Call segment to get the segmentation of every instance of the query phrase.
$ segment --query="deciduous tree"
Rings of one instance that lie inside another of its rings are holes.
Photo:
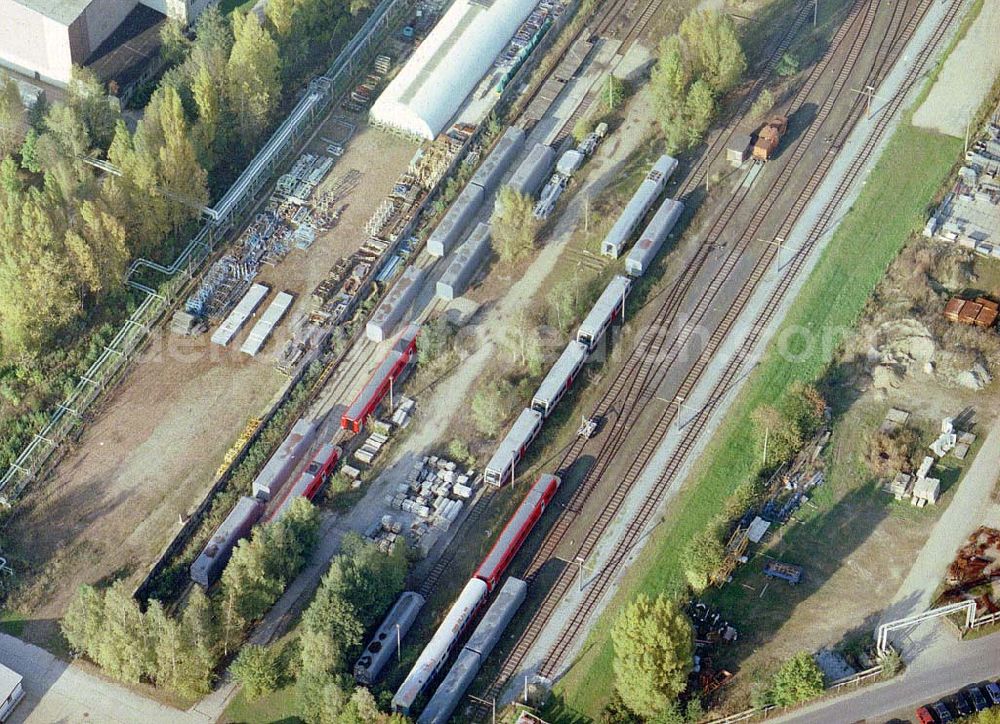
[[[513,413],[516,403],[513,385],[504,378],[485,380],[479,387],[471,400],[471,410],[474,424],[480,432],[490,437],[495,437],[499,432],[503,423]]]
[[[243,143],[254,147],[268,125],[280,98],[280,79],[281,63],[277,44],[266,29],[262,27],[256,14],[237,12],[232,15],[234,41],[227,67],[227,90],[231,107],[235,115],[239,136]]]
[[[248,644],[242,648],[230,668],[235,679],[241,684],[249,699],[254,700],[271,693],[277,688],[279,677],[279,670],[277,652],[271,647]]]
[[[669,706],[686,687],[687,677],[693,666],[694,635],[690,622],[676,602],[661,594],[654,600],[641,593],[637,598],[627,605],[616,620],[611,633],[615,654],[614,664],[615,684],[627,707],[641,716],[651,719],[667,710]]]
[[[497,201],[491,221],[493,247],[502,261],[512,263],[527,254],[534,246],[537,235],[542,223],[533,216],[534,202],[530,196],[521,193],[509,186],[503,186],[497,196]]]
[[[824,690],[823,675],[812,656],[807,652],[801,652],[784,663],[774,675],[771,692],[773,702],[780,706],[787,706],[812,699],[822,694]]]
[[[0,71],[0,159],[15,152],[22,145],[27,129],[27,119],[17,83],[5,72]]]
[[[711,582],[711,578],[719,569],[724,561],[725,549],[721,537],[721,526],[719,521],[713,521],[693,537],[684,548],[681,558],[682,566],[689,584],[696,593],[705,590]]]

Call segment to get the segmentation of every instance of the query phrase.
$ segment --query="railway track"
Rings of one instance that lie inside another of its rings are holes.
[[[961,0],[953,0],[931,39],[918,53],[898,92],[880,117],[864,148],[854,159],[829,200],[770,297],[761,315],[754,323],[748,336],[727,364],[721,377],[711,391],[708,402],[687,424],[678,448],[649,492],[610,556],[608,564],[596,575],[572,618],[546,656],[539,672],[542,676],[553,677],[563,663],[567,650],[622,568],[633,547],[647,533],[665,495],[678,476],[687,454],[693,448],[727,391],[740,375],[745,361],[758,345],[777,314],[785,297],[804,266],[807,257],[833,220],[833,215],[874,154],[907,93],[920,76],[940,41],[940,36],[954,20],[961,6]],[[720,328],[724,337],[757,288],[764,274],[781,252],[773,246],[762,254],[740,291],[737,303]],[[701,378],[712,355],[703,354],[682,384],[681,392],[690,393]],[[832,163],[833,154],[826,154],[811,182],[810,196],[816,190]],[[782,228],[790,231],[801,212],[800,208],[796,219],[787,218]],[[670,423],[678,416],[673,409],[661,416]],[[911,33],[918,21],[912,17],[903,34]],[[850,131],[841,128],[844,137]],[[927,10],[925,2],[920,16]]]
[[[505,662],[500,674],[487,691],[487,697],[498,694],[506,679],[516,671],[523,658],[552,614],[555,603],[561,596],[550,596],[543,603],[538,615],[533,620],[512,653]],[[872,67],[869,77],[878,77],[895,59],[902,47],[903,42],[908,38],[925,12],[929,2],[925,0],[922,4],[920,12],[911,14],[910,20],[904,27],[901,14],[897,13],[893,16],[891,30],[882,38],[877,56],[881,56]],[[543,543],[542,549],[533,559],[528,568],[528,576],[535,576],[540,568],[552,555],[568,529],[572,518],[582,510],[582,504],[593,485],[588,486],[589,481],[585,480],[576,492],[584,491],[583,500],[576,500],[578,496],[574,495],[567,508]],[[626,384],[625,380],[631,380],[630,390],[635,390],[637,380],[640,389],[646,389],[646,382],[650,377],[653,362],[645,361],[639,368],[639,374],[622,374],[617,377],[605,401],[609,399],[616,400],[621,396]],[[636,460],[647,460],[658,445],[660,439],[677,414],[672,408],[668,408],[658,424],[656,432],[651,436]],[[568,629],[568,633],[562,636],[546,660],[549,669],[553,668],[552,662],[558,663],[565,649],[573,639],[579,627],[586,620],[585,616],[575,616]],[[620,504],[606,506],[606,513],[602,516],[603,520],[591,527],[589,536],[590,542],[583,548],[593,548],[620,506]],[[850,72],[843,69],[835,81],[834,92],[830,93],[820,112],[828,115],[835,98],[842,92],[844,83]],[[641,358],[648,360],[651,352],[657,353],[662,347],[662,340],[655,336],[651,340],[647,337],[642,340],[637,350]],[[577,458],[586,444],[577,440],[570,447],[563,459],[563,463]],[[567,590],[574,577],[571,572],[564,570],[556,584],[562,594]],[[824,175],[834,155],[826,154],[824,163],[818,173],[813,175],[813,190]],[[853,28],[856,18],[852,17],[842,25],[842,32],[831,46],[838,47],[849,29]],[[676,316],[676,305],[684,294],[673,292],[664,307],[674,307],[670,315],[673,320]],[[700,182],[699,177],[704,177],[704,171],[696,168],[694,172],[689,174],[685,184],[690,188]],[[877,3],[870,3],[863,24],[869,31]],[[713,352],[725,337],[725,330],[721,333],[717,331],[709,342],[709,346]],[[624,500],[631,486],[627,478],[615,493],[616,497]],[[862,46],[856,43],[850,52],[848,65],[853,67]],[[707,360],[697,373],[689,376],[689,385],[693,388],[693,382],[699,378],[711,354],[703,354],[702,359]],[[606,461],[613,457],[625,436],[620,434],[610,454],[600,456]],[[704,262],[704,254],[699,254],[692,263],[695,273]],[[724,143],[733,130],[716,135],[716,144]],[[813,133],[807,140],[812,141],[822,123],[815,120],[811,127]],[[744,100],[741,108],[748,109],[755,91],[751,91]],[[749,290],[757,287],[758,277],[744,285]],[[787,43],[783,41],[772,58],[779,57]],[[605,464],[592,466],[591,471],[603,472],[607,465]],[[632,477],[637,477],[644,464],[631,471]],[[804,206],[804,202],[794,210],[796,220]],[[694,325],[688,324],[680,332],[689,334]],[[762,257],[772,258],[777,252],[776,247],[771,253],[765,253]],[[800,90],[798,97],[804,98],[807,91]],[[588,473],[588,477],[595,481],[599,476]],[[630,550],[632,542],[623,546],[623,550]],[[805,148],[809,143],[800,143],[796,148]],[[689,268],[688,279],[693,280],[694,275]],[[647,401],[650,394],[646,393],[640,398]],[[801,27],[801,14],[795,21]],[[661,363],[657,366],[662,370],[668,366]],[[735,205],[742,203],[742,199],[736,199]],[[759,266],[766,269],[768,262]],[[743,239],[751,235],[744,232]],[[723,385],[718,389],[725,390],[727,386]],[[701,158],[711,158],[708,153]],[[659,501],[659,497],[654,495],[654,500]],[[886,39],[891,39],[887,47]],[[855,113],[848,119],[853,120]],[[675,455],[675,459],[684,457]],[[853,126],[853,122],[845,125]],[[704,162],[702,169],[708,164]],[[633,395],[638,402],[639,397]],[[789,229],[794,220],[789,223]],[[745,244],[740,253],[745,250]],[[809,84],[810,91],[813,84]],[[863,35],[867,37],[867,31]]]

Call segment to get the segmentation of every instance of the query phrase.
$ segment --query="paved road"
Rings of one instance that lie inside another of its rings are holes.
[[[861,689],[850,694],[817,704],[773,720],[779,722],[795,722],[801,724],[828,724],[832,722],[883,721],[897,717],[908,719],[916,707],[950,694],[968,684],[1000,677],[1000,636],[994,635],[971,641],[953,641],[951,647],[936,647],[934,661],[924,659],[901,676],[889,682]]]
[[[97,722],[131,724],[138,722],[145,724],[202,724],[211,720],[193,713],[180,711],[141,696],[121,686],[89,673],[76,666],[69,665],[42,649],[5,634],[0,634],[0,661],[22,675],[26,695],[8,721],[14,723],[29,722],[43,724],[55,722]]]

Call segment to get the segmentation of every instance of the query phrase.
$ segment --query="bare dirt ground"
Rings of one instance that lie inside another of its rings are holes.
[[[413,144],[361,127],[319,191],[332,186],[351,169],[363,170],[356,186],[343,201],[347,206],[338,226],[318,238],[308,251],[293,250],[279,266],[265,269],[259,279],[275,288],[293,292],[298,299],[262,355],[253,360],[237,351],[250,325],[224,350],[210,343],[206,334],[196,339],[180,339],[161,331],[94,420],[86,425],[81,439],[46,482],[30,488],[6,532],[9,553],[17,567],[20,584],[9,606],[28,618],[24,633],[26,639],[59,649],[56,622],[79,584],[122,578],[137,583],[179,527],[179,516],[187,515],[202,499],[224,454],[249,419],[265,411],[286,382],[271,366],[271,352],[283,344],[290,320],[307,308],[309,294],[338,258],[358,247],[364,238],[364,224],[414,152]],[[327,144],[320,139],[333,132],[326,121],[307,150],[321,153]],[[364,159],[383,158],[377,168]]]
[[[1000,70],[1000,53],[996,52],[996,33],[1000,23],[1000,4],[994,0],[987,0],[983,5],[979,15],[945,62],[928,96],[912,117],[914,125],[935,130],[957,137],[964,137],[966,126],[983,102]]]

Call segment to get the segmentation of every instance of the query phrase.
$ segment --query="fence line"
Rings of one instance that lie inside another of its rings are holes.
[[[859,686],[879,676],[884,672],[882,664],[834,681],[826,688],[822,696],[792,707],[780,707],[776,705],[771,705],[761,708],[752,708],[721,718],[708,720],[707,724],[731,724],[758,719],[767,719],[773,714],[782,713],[814,704],[826,697],[837,694],[843,689],[849,686]]]
[[[246,220],[241,217],[253,206],[252,202],[272,176],[274,170],[326,109],[377,39],[376,34],[390,27],[391,14],[411,0],[384,0],[329,67],[325,75],[311,81],[307,92],[215,207],[206,212],[210,218],[168,267],[143,258],[133,261],[128,270],[126,285],[144,294],[143,299],[99,357],[80,378],[72,391],[55,409],[44,426],[22,450],[0,479],[0,504],[9,506],[30,482],[43,476],[64,452],[64,443],[81,428],[85,412],[117,380],[148,341],[151,330],[175,304],[215,250],[216,243],[231,228]],[[135,278],[145,270],[167,277],[157,291]]]

